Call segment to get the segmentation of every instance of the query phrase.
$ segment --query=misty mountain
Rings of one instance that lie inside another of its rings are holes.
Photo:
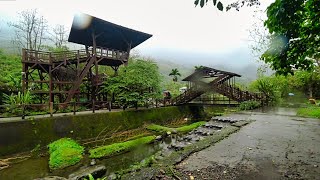
[[[193,72],[195,66],[206,66],[222,70],[233,72],[241,75],[243,77],[238,78],[240,82],[246,84],[251,81],[257,79],[257,71],[260,65],[254,61],[246,48],[239,48],[238,50],[230,52],[208,53],[200,53],[185,51],[169,49],[155,49],[147,50],[142,53],[152,57],[156,60],[160,69],[161,73],[168,75],[174,67],[178,69],[182,75],[181,79]]]

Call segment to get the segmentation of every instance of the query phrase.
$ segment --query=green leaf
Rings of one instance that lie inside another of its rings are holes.
[[[217,8],[221,11],[223,11],[223,4],[219,1],[217,5]]]
[[[94,180],[94,177],[90,174],[88,175],[89,179],[90,180]]]
[[[218,0],[213,0],[214,7],[215,5],[216,7],[217,1]]]
[[[194,3],[196,7],[199,3],[199,0],[195,0]]]
[[[200,3],[200,7],[202,8],[204,6],[205,2],[205,0],[201,0]]]

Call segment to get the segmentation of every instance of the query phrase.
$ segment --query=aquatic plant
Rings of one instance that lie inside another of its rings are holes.
[[[50,157],[49,160],[49,165],[50,169],[59,169],[73,165],[79,162],[83,157],[82,155],[84,151],[84,148],[75,141],[69,138],[62,138],[48,145]]]
[[[126,152],[140,145],[147,144],[152,142],[155,140],[155,136],[147,136],[145,137],[144,137],[136,139],[129,141],[119,143],[115,143],[110,145],[103,146],[93,149],[89,150],[90,156],[88,157],[92,158],[96,158],[107,157],[119,154],[125,152]]]

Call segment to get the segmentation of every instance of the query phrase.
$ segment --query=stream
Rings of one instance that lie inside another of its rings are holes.
[[[225,117],[218,117],[220,118],[213,119],[209,121],[204,125],[197,128],[186,134],[175,134],[163,135],[162,138],[153,143],[137,147],[129,152],[107,158],[97,159],[94,165],[104,165],[107,170],[105,176],[107,176],[114,172],[130,168],[131,165],[136,164],[160,151],[163,156],[167,155],[171,152],[179,150],[206,137],[211,135],[215,132],[219,131],[223,128],[230,125],[238,120]],[[0,171],[0,179],[7,180],[13,179],[16,180],[24,180],[40,178],[51,176],[56,176],[68,178],[69,175],[82,169],[90,166],[91,160],[86,154],[79,164],[59,170],[51,171],[49,170],[48,163],[49,156],[30,158],[18,163],[12,164],[7,168]]]

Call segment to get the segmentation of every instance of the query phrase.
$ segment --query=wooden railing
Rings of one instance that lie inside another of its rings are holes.
[[[234,87],[230,85],[224,83],[222,84],[218,84],[220,85],[216,86],[215,90],[219,93],[230,98],[239,102],[249,101],[250,100],[261,101],[265,101],[264,95],[256,93],[252,93],[248,91],[244,91],[237,87]]]
[[[55,52],[40,51],[36,50],[23,49],[23,52],[22,61],[27,62],[32,62],[53,63],[65,61],[73,61],[79,59],[87,58],[92,56],[93,54],[93,49],[92,47],[88,49],[88,51],[84,49],[78,50],[67,51]],[[128,53],[126,52],[106,48],[98,47],[96,49],[96,56],[99,58],[105,58],[124,61],[127,61],[128,57]]]

